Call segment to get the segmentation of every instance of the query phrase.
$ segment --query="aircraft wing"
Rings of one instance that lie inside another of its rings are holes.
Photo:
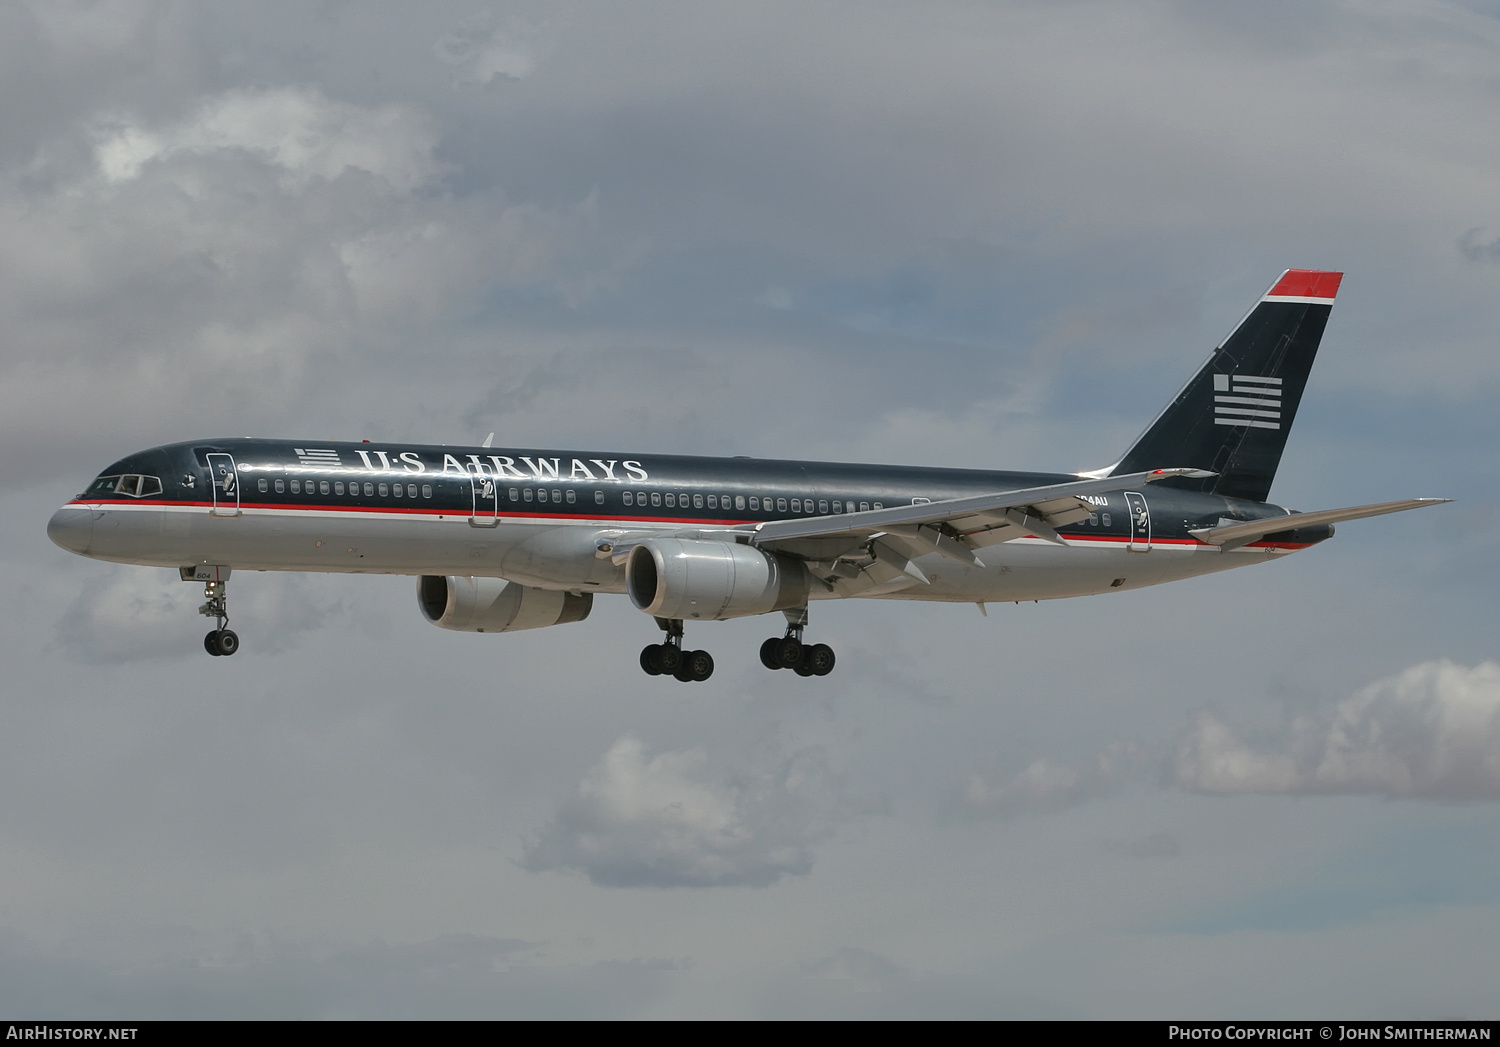
[[[1415,498],[1391,502],[1305,513],[1292,513],[1286,516],[1191,530],[1189,533],[1205,543],[1233,549],[1276,533],[1302,527],[1322,525],[1381,515],[1451,502],[1450,498]]]
[[[1201,469],[1172,468],[910,505],[835,515],[759,523],[750,534],[751,544],[807,552],[809,543],[818,543],[826,556],[842,544],[852,549],[874,538],[876,553],[908,575],[925,581],[910,561],[933,550],[958,561],[983,566],[973,549],[1031,535],[1065,545],[1055,528],[1083,519],[1094,509],[1082,496],[1123,490],[1174,477],[1199,478],[1214,475]]]

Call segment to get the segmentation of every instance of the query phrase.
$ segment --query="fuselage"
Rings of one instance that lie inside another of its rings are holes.
[[[421,445],[244,439],[207,440],[150,448],[117,461],[52,517],[48,533],[62,547],[100,560],[178,568],[213,563],[235,569],[496,577],[543,589],[618,593],[625,590],[624,570],[606,551],[623,536],[667,535],[740,541],[764,521],[841,514],[1077,481],[1068,474],[946,469],[773,460]],[[1090,516],[1057,529],[1064,543],[1028,536],[987,549],[981,566],[934,555],[924,559],[926,583],[858,596],[974,602],[1045,599],[1134,588],[1275,558],[1329,537],[1329,526],[1291,530],[1227,551],[1191,536],[1191,529],[1286,515],[1283,507],[1157,484],[1142,489],[1089,496]],[[832,577],[810,599],[845,596]]]

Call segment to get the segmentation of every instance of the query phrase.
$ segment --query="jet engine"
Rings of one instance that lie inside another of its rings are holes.
[[[715,620],[754,615],[805,605],[809,589],[809,575],[803,563],[744,545],[721,541],[660,538],[647,540],[631,548],[626,564],[626,589],[635,607],[658,618]]]
[[[528,587],[502,579],[485,577],[421,576],[418,582],[418,601],[423,614],[429,622],[446,629],[477,632],[504,632],[538,628],[584,620],[591,611],[593,593],[578,594]]]

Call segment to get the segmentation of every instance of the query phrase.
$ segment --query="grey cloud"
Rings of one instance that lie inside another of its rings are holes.
[[[1229,726],[1211,715],[1203,715],[1179,747],[1175,768],[1176,782],[1188,789],[1204,793],[1366,794],[1394,798],[1446,801],[1500,800],[1500,666],[1488,661],[1470,669],[1445,661],[1425,662],[1374,684],[1346,700],[1324,717],[1296,717],[1281,744],[1257,749],[1240,740]]]
[[[176,658],[196,651],[183,645],[184,623],[202,622],[206,632],[209,619],[197,617],[196,610],[203,600],[203,589],[200,583],[183,583],[175,570],[110,566],[89,573],[56,624],[56,641],[74,660],[108,665],[158,658]],[[309,635],[350,610],[339,596],[330,594],[317,576],[284,574],[268,585],[262,580],[231,579],[234,592],[232,626],[252,637],[256,649],[266,652],[283,651],[306,640]]]
[[[1102,749],[1079,767],[1071,767],[1043,757],[1034,758],[1024,769],[1012,775],[972,773],[961,782],[957,790],[959,809],[971,817],[1011,817],[1025,813],[1055,811],[1076,805],[1119,788],[1129,775],[1141,768],[1144,751],[1138,745],[1116,742]]]
[[[1177,857],[1181,855],[1181,847],[1176,837],[1169,832],[1159,832],[1134,840],[1113,840],[1105,841],[1105,848],[1110,851],[1141,858],[1154,858]]]
[[[1500,236],[1485,243],[1481,241],[1482,227],[1469,229],[1457,242],[1457,247],[1461,257],[1470,262],[1485,262],[1500,263]]]
[[[622,887],[659,887],[766,886],[788,875],[806,875],[813,866],[813,845],[826,835],[819,812],[824,773],[818,758],[803,752],[737,771],[713,767],[706,753],[697,749],[649,756],[640,740],[627,735],[617,740],[541,833],[527,844],[523,865],[530,870],[573,869],[583,871],[596,885]]]
[[[455,83],[485,87],[496,80],[523,80],[536,72],[543,49],[538,42],[539,29],[517,25],[496,27],[491,13],[486,11],[457,25],[434,45],[433,53],[441,61],[453,67]]]
[[[0,931],[0,1011],[41,1019],[408,1019],[625,1017],[640,1013],[672,987],[678,962],[651,958],[576,964],[553,964],[533,942],[461,933],[407,944],[371,943],[330,948],[244,936],[222,948],[196,955],[164,955],[157,963],[117,965],[53,954],[12,931]]]
[[[637,254],[591,249],[600,220],[597,193],[556,209],[511,200],[496,186],[459,196],[445,191],[433,118],[410,105],[355,106],[310,88],[284,87],[213,94],[182,118],[163,120],[116,114],[70,133],[91,143],[87,157],[61,158],[48,181],[0,180],[0,414],[8,442],[68,446],[81,436],[71,420],[81,415],[128,443],[147,442],[161,421],[157,393],[179,390],[182,417],[199,416],[200,429],[264,428],[302,410],[322,372],[363,357],[408,354],[407,333],[426,324],[446,328],[502,286],[576,305],[609,288]],[[67,415],[53,409],[60,394],[66,397]]]

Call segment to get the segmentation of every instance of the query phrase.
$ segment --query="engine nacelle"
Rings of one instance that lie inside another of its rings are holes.
[[[578,594],[534,588],[497,578],[483,577],[421,576],[418,581],[418,600],[423,614],[429,622],[445,629],[479,632],[504,632],[538,628],[584,620],[591,612],[593,593]]]
[[[627,591],[636,608],[659,618],[712,620],[754,615],[805,605],[809,590],[809,574],[802,562],[774,555],[746,545],[721,541],[660,538],[646,541],[631,548],[626,564]]]

